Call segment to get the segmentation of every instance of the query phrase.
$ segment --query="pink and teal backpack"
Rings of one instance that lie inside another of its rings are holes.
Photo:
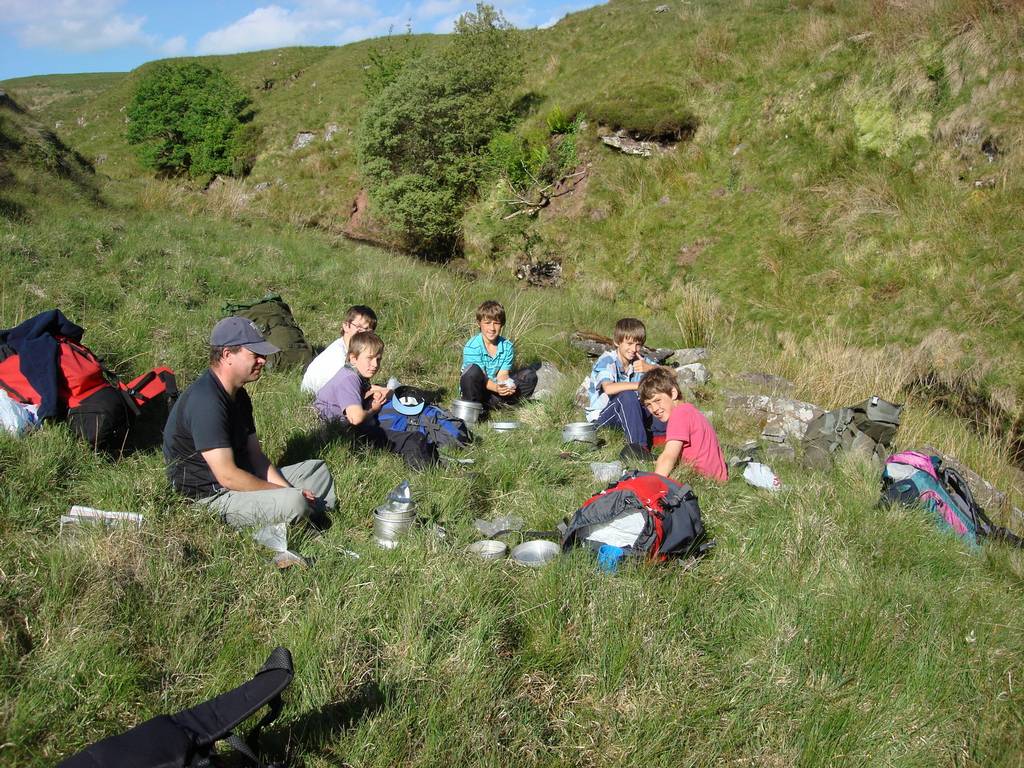
[[[943,466],[941,458],[912,451],[906,451],[889,456],[882,474],[882,504],[898,503],[907,506],[921,506],[931,512],[940,528],[951,531],[977,547],[985,537],[1019,546],[1024,546],[1024,541],[1006,529],[993,524],[975,500],[966,481],[961,474],[951,467]]]

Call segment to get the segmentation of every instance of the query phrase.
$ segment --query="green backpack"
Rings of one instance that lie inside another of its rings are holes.
[[[313,350],[307,342],[301,329],[296,322],[289,307],[278,293],[268,292],[261,300],[250,304],[227,303],[221,311],[226,315],[236,315],[248,318],[254,322],[268,341],[278,347],[281,351],[269,357],[267,365],[273,368],[284,368],[294,366],[300,366],[304,369],[314,358]]]
[[[801,443],[803,450],[803,462],[806,467],[823,468],[831,464],[834,454],[840,450],[851,450],[877,456],[883,463],[888,455],[893,438],[899,426],[903,406],[890,403],[876,395],[859,404],[827,412],[817,417],[809,423]]]

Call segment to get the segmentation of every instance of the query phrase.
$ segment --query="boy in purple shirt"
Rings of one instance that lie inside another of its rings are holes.
[[[438,461],[436,447],[427,441],[426,436],[419,432],[395,432],[383,430],[377,418],[381,409],[392,396],[391,390],[370,382],[379,369],[384,347],[383,341],[373,331],[357,332],[348,343],[348,363],[318,391],[314,403],[314,408],[322,420],[352,429],[356,435],[377,447],[389,450],[402,456],[411,468],[421,469]]]

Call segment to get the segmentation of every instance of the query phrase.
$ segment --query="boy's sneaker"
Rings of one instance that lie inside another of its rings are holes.
[[[275,554],[272,561],[273,565],[279,570],[285,570],[294,566],[302,568],[308,568],[309,564],[306,559],[296,553],[289,550],[285,550]]]
[[[648,460],[652,458],[652,453],[647,446],[640,444],[627,444],[620,453],[620,458],[625,461],[634,460]]]

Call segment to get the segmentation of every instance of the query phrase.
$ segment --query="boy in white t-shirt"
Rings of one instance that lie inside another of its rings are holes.
[[[347,363],[349,342],[356,333],[376,330],[377,316],[373,309],[364,305],[354,305],[347,310],[341,329],[341,337],[334,341],[309,364],[302,378],[301,391],[315,395]]]

